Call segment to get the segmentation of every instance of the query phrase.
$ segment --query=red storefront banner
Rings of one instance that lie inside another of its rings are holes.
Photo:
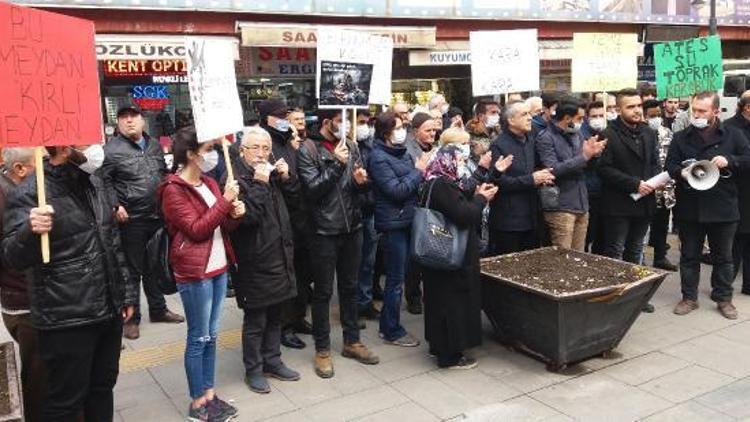
[[[0,2],[0,146],[29,146],[82,145],[102,142],[102,119],[98,70],[94,45],[94,22],[58,14]]]

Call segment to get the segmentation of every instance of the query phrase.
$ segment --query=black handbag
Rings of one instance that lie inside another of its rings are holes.
[[[469,233],[467,229],[460,229],[450,221],[440,212],[429,208],[432,190],[434,188],[435,180],[429,186],[425,206],[415,208],[415,214],[412,226],[410,249],[412,259],[419,264],[428,268],[440,270],[457,270],[463,266]]]
[[[147,264],[149,273],[154,279],[160,292],[165,295],[170,295],[177,292],[176,283],[173,272],[169,263],[169,257],[170,241],[168,232],[164,226],[161,226],[149,240],[146,246]]]

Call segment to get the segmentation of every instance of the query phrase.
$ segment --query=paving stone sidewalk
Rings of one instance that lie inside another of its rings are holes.
[[[485,345],[470,352],[479,360],[479,367],[471,371],[438,370],[425,345],[413,349],[384,345],[377,335],[377,323],[369,322],[362,339],[380,355],[380,365],[364,366],[335,354],[335,377],[326,381],[313,374],[311,338],[303,335],[309,346],[303,351],[283,349],[283,360],[302,374],[302,381],[291,383],[271,381],[273,391],[267,395],[254,394],[244,386],[239,333],[242,317],[233,300],[226,301],[217,367],[217,390],[223,398],[233,399],[240,410],[239,421],[412,421],[619,421],[717,421],[750,420],[750,296],[737,295],[735,301],[741,317],[734,322],[723,319],[708,298],[710,267],[704,267],[701,288],[701,309],[681,318],[670,311],[680,296],[678,276],[670,276],[653,298],[656,313],[641,315],[618,349],[620,355],[608,360],[595,358],[556,374],[547,371],[544,365],[526,356],[508,350],[494,341],[489,324],[485,321]],[[115,391],[116,420],[129,422],[184,421],[189,400],[181,356],[186,326],[143,323],[140,340],[126,342],[121,375]],[[423,339],[422,317],[403,313],[403,324],[413,334]],[[333,326],[333,349],[341,351],[340,326]],[[172,310],[182,310],[177,296],[168,298]],[[676,262],[675,247],[670,256]]]

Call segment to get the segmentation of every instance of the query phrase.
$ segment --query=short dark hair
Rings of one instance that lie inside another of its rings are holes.
[[[545,92],[541,94],[542,104],[544,108],[550,108],[560,103],[560,94],[556,92]]]
[[[566,99],[566,101],[560,102],[557,107],[555,116],[552,118],[556,121],[562,121],[566,116],[574,117],[578,114],[579,110],[584,109],[583,103],[576,101],[570,101],[570,99]]]
[[[190,151],[196,152],[200,149],[200,144],[197,139],[197,133],[194,126],[186,126],[177,131],[174,137],[172,146],[173,158],[173,163],[172,172],[176,172],[181,166],[186,166],[188,159],[186,154]]]
[[[322,126],[323,121],[327,119],[328,120],[332,120],[343,113],[340,109],[318,109],[317,113],[318,121]]]
[[[649,86],[644,86],[640,88],[640,94],[642,97],[647,95],[651,96],[656,97],[656,89],[653,88]]]
[[[701,99],[699,100],[707,99],[711,99],[712,101],[712,105],[715,109],[720,107],[720,99],[719,95],[715,92],[711,91],[705,91],[703,92],[697,93],[694,98],[695,99]]]
[[[396,119],[401,119],[394,112],[389,111],[382,113],[375,118],[375,139],[386,140],[387,138],[393,131],[396,126]]]
[[[643,105],[643,109],[644,113],[647,109],[657,108],[661,109],[662,102],[655,99],[649,99],[651,100],[646,100]]]
[[[498,102],[491,100],[482,100],[477,103],[475,110],[475,115],[486,114],[489,107],[491,105],[499,106]]]
[[[616,95],[616,103],[619,107],[620,101],[621,103],[622,98],[627,97],[640,97],[640,93],[635,89],[631,88],[627,88],[619,91]]]
[[[604,103],[601,101],[592,101],[587,105],[586,112],[588,113],[593,109],[604,108]]]
[[[371,111],[370,113],[369,109],[363,109],[361,110],[357,110],[357,116],[363,115],[364,116],[371,117]]]

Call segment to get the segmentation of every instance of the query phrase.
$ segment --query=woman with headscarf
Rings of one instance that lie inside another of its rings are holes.
[[[430,353],[436,356],[438,366],[442,368],[463,369],[471,369],[477,366],[476,361],[462,353],[467,349],[481,345],[481,311],[479,253],[477,229],[481,223],[482,211],[486,204],[494,198],[498,188],[489,184],[480,184],[473,191],[467,191],[459,174],[459,169],[463,164],[464,157],[456,146],[450,145],[439,149],[426,171],[425,177],[427,184],[424,190],[423,203],[430,197],[429,208],[440,212],[450,221],[461,229],[468,229],[469,233],[463,266],[459,270],[451,271],[440,270],[423,267],[424,286],[425,337],[429,345]]]

